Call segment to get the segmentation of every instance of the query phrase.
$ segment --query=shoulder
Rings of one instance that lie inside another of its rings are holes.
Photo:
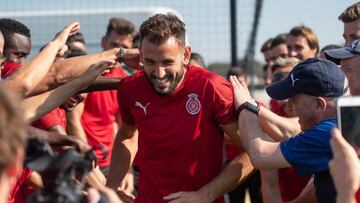
[[[336,118],[331,118],[323,120],[313,127],[312,129],[316,131],[322,131],[330,133],[331,129],[337,126],[337,122]]]
[[[297,145],[301,147],[310,145],[313,146],[318,146],[316,147],[322,146],[328,148],[329,146],[329,142],[331,138],[331,129],[335,127],[337,123],[335,118],[330,118],[332,119],[327,119],[320,122],[310,129],[305,131],[302,133],[287,140],[282,142],[283,145],[288,145],[290,144],[295,146]]]
[[[196,66],[189,66],[189,70],[188,68],[189,74],[189,80],[194,81],[197,83],[204,83],[208,86],[211,86],[215,88],[215,89],[223,86],[232,88],[231,87],[231,85],[226,79],[219,75],[215,73],[209,71],[203,68]]]
[[[132,75],[129,76],[124,78],[121,80],[119,88],[121,88],[125,86],[128,87],[134,87],[138,88],[145,84],[147,82],[143,71],[138,71]],[[128,89],[127,87],[126,89]]]

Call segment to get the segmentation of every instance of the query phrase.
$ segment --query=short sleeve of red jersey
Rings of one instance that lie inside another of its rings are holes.
[[[211,92],[210,92],[213,104],[213,113],[216,119],[220,125],[226,125],[236,121],[237,119],[236,110],[235,112],[234,103],[233,90],[231,84],[220,76],[216,76],[209,79],[210,81],[209,85],[212,86],[209,88]]]
[[[129,99],[129,95],[128,94],[132,91],[127,91],[126,88],[127,90],[126,84],[127,78],[124,78],[120,83],[117,93],[118,100],[120,112],[120,115],[121,119],[125,124],[130,125],[135,125],[135,120],[131,113],[131,108]]]

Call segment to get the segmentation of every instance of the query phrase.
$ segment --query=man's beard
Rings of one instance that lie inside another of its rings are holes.
[[[156,93],[162,96],[166,96],[169,95],[175,91],[178,86],[184,75],[184,71],[183,67],[180,71],[175,74],[175,76],[174,78],[172,74],[170,77],[171,77],[169,80],[170,84],[169,88],[165,91],[161,90],[160,88],[156,88],[156,84],[153,83],[154,78],[148,78],[153,76],[150,76],[146,75],[147,80],[148,79]]]

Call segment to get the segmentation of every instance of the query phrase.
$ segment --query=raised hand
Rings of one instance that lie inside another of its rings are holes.
[[[68,49],[67,45],[66,47],[66,42],[69,36],[74,35],[80,29],[80,25],[78,22],[74,22],[67,26],[55,35],[54,39],[51,41],[58,43],[59,46],[59,50],[57,56],[62,56]]]
[[[333,129],[332,132],[331,146],[333,154],[333,159],[329,162],[329,166],[330,172],[334,181],[336,190],[339,195],[338,198],[348,199],[347,195],[354,197],[355,193],[358,189],[360,185],[360,163],[357,155],[354,149],[343,137],[338,129]],[[342,202],[350,202],[346,200],[347,201],[339,201]]]
[[[64,28],[59,32],[57,33],[52,41],[56,41],[62,43],[60,44],[65,45],[66,42],[69,36],[76,34],[77,32],[80,28],[80,23],[78,22],[74,22]]]
[[[125,49],[125,54],[123,58],[122,58],[120,62],[122,62],[126,64],[128,66],[134,69],[138,69],[136,70],[142,69],[142,66],[140,62],[140,53],[138,49],[136,48],[132,49]]]
[[[87,85],[91,84],[97,77],[105,71],[114,68],[114,61],[102,61],[95,63],[94,63],[78,78],[84,81]],[[82,87],[84,88],[88,87],[86,86],[87,87]]]
[[[246,102],[249,102],[254,103],[254,99],[251,96],[248,89],[245,84],[240,83],[236,76],[230,76],[230,81],[233,87],[234,95],[234,104],[236,109],[238,109],[239,106]]]
[[[133,192],[134,188],[134,174],[133,176],[132,172],[128,172],[125,176],[120,186],[120,189],[130,194]]]

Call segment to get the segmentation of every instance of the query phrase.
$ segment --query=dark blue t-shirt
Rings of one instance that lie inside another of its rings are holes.
[[[337,123],[335,117],[330,119],[327,119],[320,122],[312,128],[288,140],[281,142],[280,146],[282,154],[292,167],[301,175],[308,175],[315,174],[314,179],[314,183],[316,188],[316,192],[319,203],[325,202],[328,203],[335,202],[336,194],[335,188],[328,170],[328,164],[332,157],[332,153],[330,145],[331,133],[332,128],[336,127]]]

